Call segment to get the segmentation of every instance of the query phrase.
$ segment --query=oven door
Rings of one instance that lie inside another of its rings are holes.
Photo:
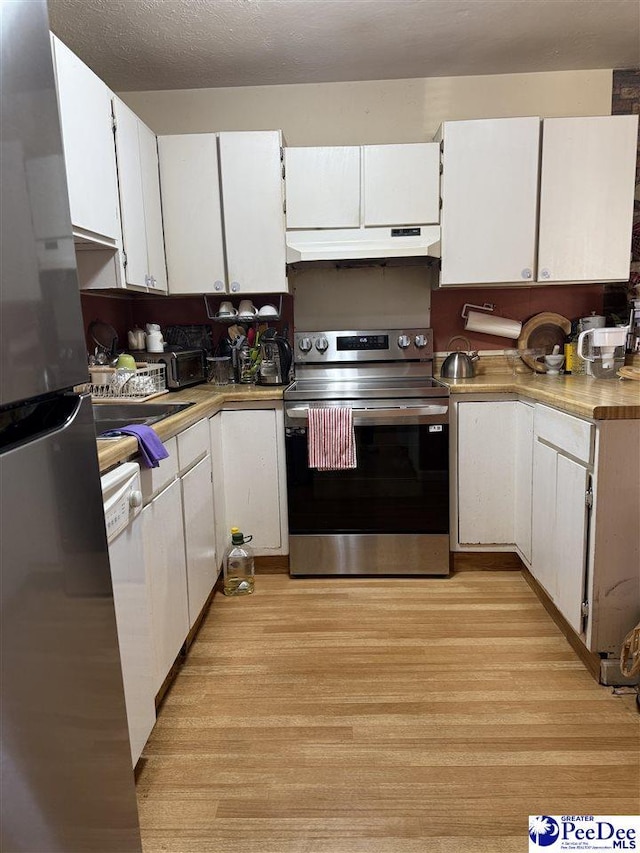
[[[292,574],[382,573],[385,565],[390,568],[386,573],[448,573],[449,549],[448,399],[431,403],[408,401],[406,405],[389,407],[385,402],[363,405],[361,401],[353,406],[357,468],[344,471],[319,471],[308,467],[306,405],[286,405],[286,453]],[[423,555],[416,561],[423,564],[425,553],[436,546],[439,571],[412,571],[402,556],[404,546],[411,542],[413,550]],[[294,565],[301,550],[313,552],[301,558],[301,566]],[[332,571],[318,563],[334,566]],[[361,558],[354,555],[364,549]]]

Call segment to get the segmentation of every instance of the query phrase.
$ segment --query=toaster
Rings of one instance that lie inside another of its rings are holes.
[[[200,349],[178,349],[169,350],[159,353],[145,353],[145,360],[150,363],[164,363],[166,367],[166,378],[168,390],[177,390],[204,382],[206,380],[204,350]]]

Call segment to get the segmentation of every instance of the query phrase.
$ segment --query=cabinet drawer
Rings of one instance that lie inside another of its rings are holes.
[[[178,473],[178,450],[176,438],[174,437],[164,442],[163,442],[169,454],[169,457],[160,461],[159,467],[155,468],[141,468],[141,484],[144,503],[147,504],[172,481],[175,479]]]
[[[207,419],[203,419],[186,430],[177,435],[178,461],[180,473],[184,471],[190,467],[209,452],[209,433]]]
[[[535,405],[534,430],[535,436],[540,438],[567,454],[587,464],[591,462],[593,439],[593,425],[586,421],[541,405]]]

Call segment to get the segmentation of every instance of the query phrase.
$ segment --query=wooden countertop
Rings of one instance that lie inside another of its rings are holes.
[[[625,419],[640,419],[640,382],[621,380],[604,380],[586,376],[567,376],[549,377],[542,374],[517,376],[509,374],[486,374],[469,379],[453,381],[448,379],[439,380],[449,386],[452,394],[504,393],[515,393],[522,397],[545,403],[569,413],[594,420]]]
[[[175,403],[192,402],[194,405],[153,425],[153,429],[162,440],[167,440],[203,418],[212,416],[227,404],[239,402],[245,403],[282,400],[284,387],[269,387],[234,385],[223,387],[205,383],[194,387],[168,394],[150,401],[154,403],[165,402]],[[101,474],[118,463],[132,458],[138,454],[138,443],[134,437],[124,437],[119,439],[98,440],[98,458]]]
[[[455,395],[474,394],[515,393],[522,397],[544,403],[575,415],[595,420],[612,419],[640,419],[640,382],[617,380],[601,380],[583,376],[569,376],[549,377],[542,375],[513,376],[509,374],[494,373],[458,381],[441,379]],[[284,387],[266,387],[231,385],[225,388],[209,384],[203,384],[154,399],[154,402],[194,402],[193,406],[161,421],[152,427],[163,441],[168,439],[205,417],[210,417],[230,403],[241,402],[282,401]],[[138,450],[137,440],[131,436],[116,440],[98,440],[98,457],[101,474],[118,463],[136,457]]]

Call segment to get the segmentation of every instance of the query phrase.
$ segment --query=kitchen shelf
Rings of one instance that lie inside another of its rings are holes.
[[[219,316],[213,311],[212,307],[209,303],[209,293],[203,295],[207,317],[214,322],[220,323],[225,325],[242,324],[255,324],[277,322],[281,320],[282,316],[282,296],[280,294],[277,314],[262,317],[256,316],[241,316],[236,315],[224,316]]]

